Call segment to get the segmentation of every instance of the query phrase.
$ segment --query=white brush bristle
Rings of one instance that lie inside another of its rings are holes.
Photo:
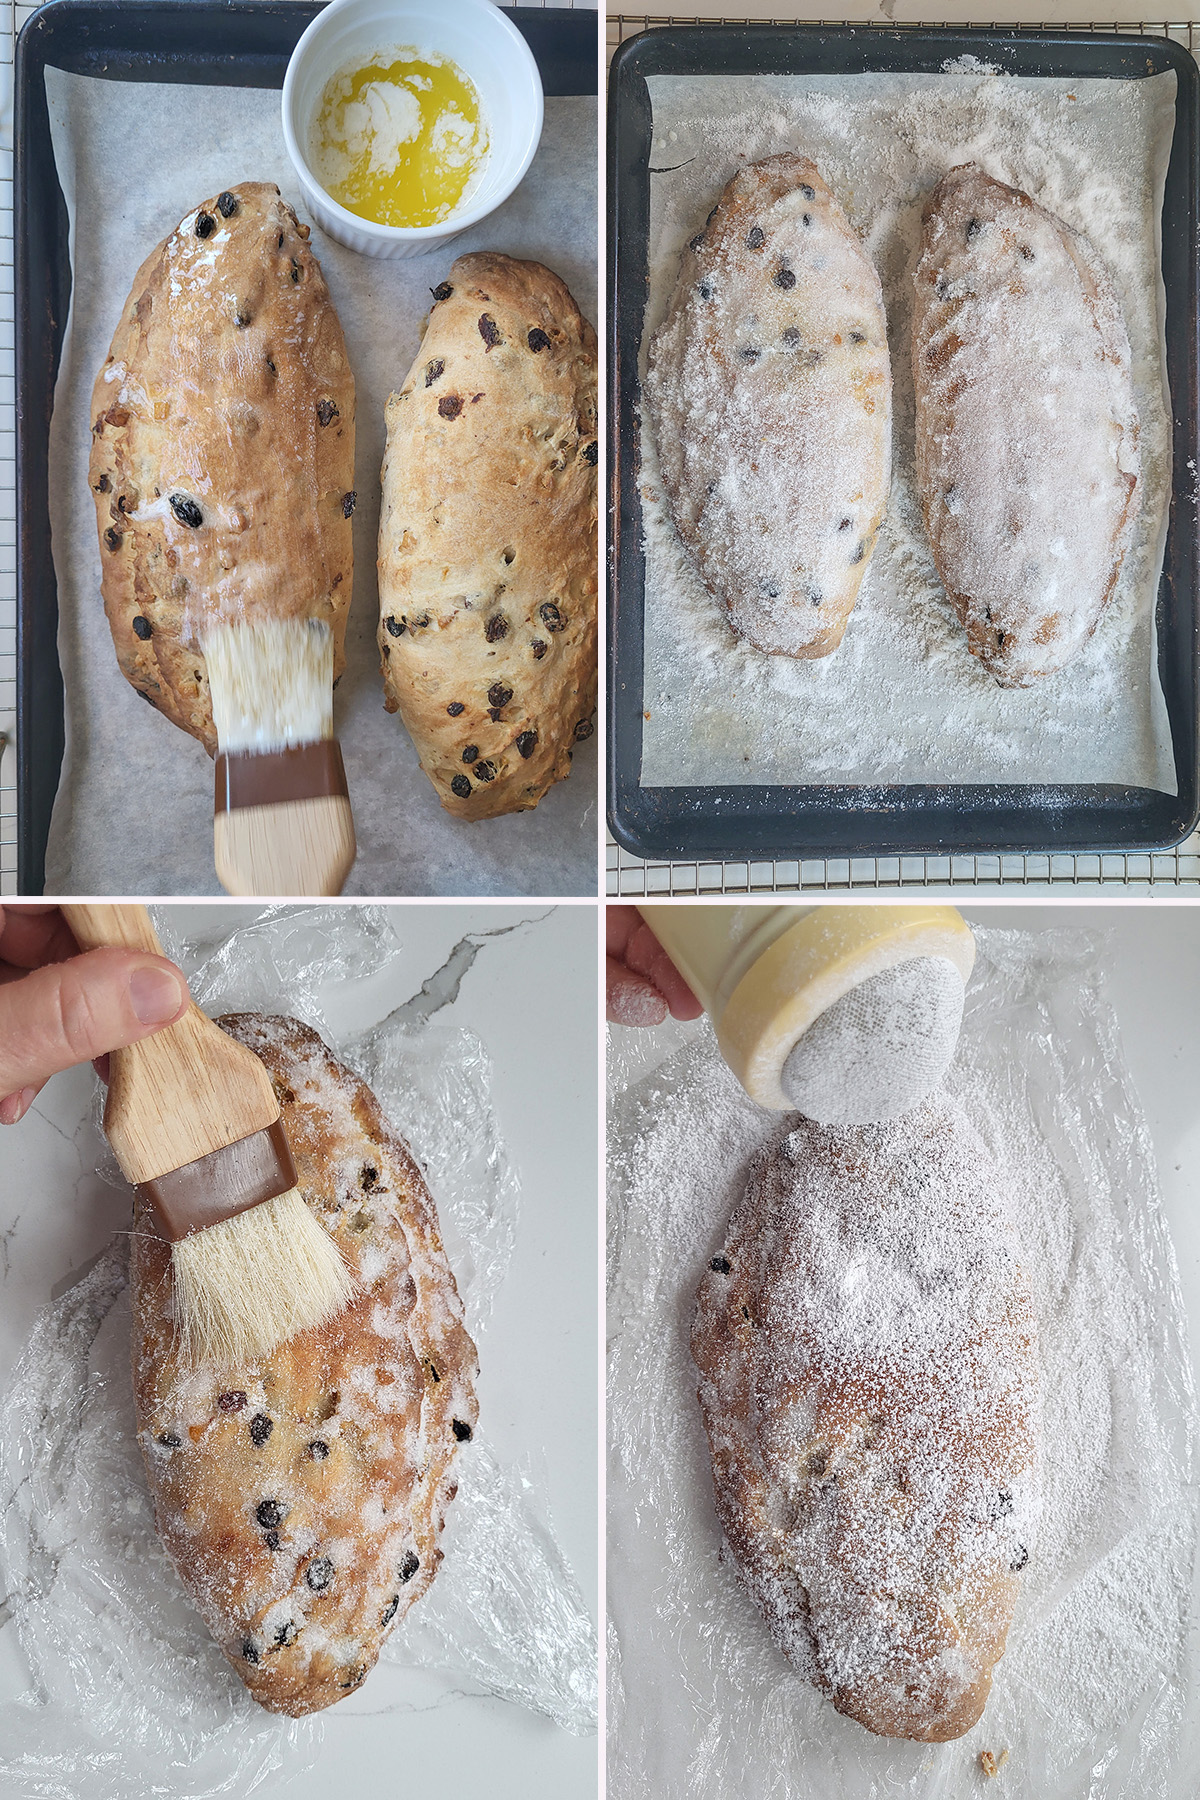
[[[267,1355],[297,1333],[317,1327],[344,1309],[354,1294],[354,1284],[334,1242],[308,1208],[297,1188],[224,1221],[196,1232],[172,1247],[176,1321],[183,1360],[193,1364],[243,1363]]]
[[[268,752],[329,739],[333,734],[333,635],[329,624],[312,618],[239,624],[221,624],[201,633],[201,648],[205,658],[218,743],[222,752]]]

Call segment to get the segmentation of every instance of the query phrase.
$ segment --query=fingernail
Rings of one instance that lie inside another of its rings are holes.
[[[129,987],[130,1000],[134,1013],[143,1025],[161,1025],[174,1018],[180,1007],[183,997],[179,979],[163,969],[152,967],[144,967],[135,971],[131,977]]]
[[[18,1122],[28,1109],[36,1097],[38,1089],[32,1087],[27,1087],[14,1094],[10,1094],[0,1102],[0,1124],[12,1125]]]

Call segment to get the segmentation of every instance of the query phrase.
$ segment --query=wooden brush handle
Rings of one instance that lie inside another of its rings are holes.
[[[349,800],[345,795],[325,794],[273,804],[217,811],[214,823],[214,857],[217,874],[227,892],[236,896],[328,896],[340,894],[356,856],[356,840]]]
[[[275,1123],[280,1111],[266,1070],[254,1053],[228,1036],[192,1003],[180,1020],[133,1045],[111,1052],[109,1087],[104,1119],[105,1131],[127,1178],[134,1184],[152,1180]],[[65,904],[62,911],[81,949],[114,946],[160,955],[164,954],[144,906]]]

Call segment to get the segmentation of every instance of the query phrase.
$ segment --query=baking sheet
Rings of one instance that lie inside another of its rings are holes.
[[[1195,1645],[1191,1599],[1197,1528],[1197,1412],[1175,1256],[1163,1216],[1152,1146],[1102,989],[1107,960],[1104,934],[1062,930],[1032,933],[974,928],[979,954],[968,992],[960,1049],[946,1082],[985,1139],[1013,1204],[1034,1288],[1044,1389],[1043,1516],[1015,1621],[980,1723],[961,1739],[939,1746],[880,1739],[839,1714],[784,1661],[723,1550],[688,1341],[701,1273],[742,1193],[751,1156],[786,1130],[786,1118],[755,1107],[724,1065],[708,1023],[609,1032],[608,1561],[609,1796],[617,1800],[873,1800],[958,1800],[990,1789],[977,1760],[984,1749],[1010,1752],[997,1790],[1013,1800],[1174,1800],[1194,1787]]]
[[[679,542],[662,499],[651,430],[641,432],[646,571],[642,787],[840,783],[1119,783],[1177,793],[1166,708],[1158,678],[1153,610],[1162,567],[1171,481],[1171,441],[1159,224],[1175,114],[1176,77],[1172,71],[1140,81],[1002,77],[970,57],[937,75],[771,76],[651,76],[650,286],[639,369],[677,277],[679,255],[738,166],[788,148],[812,154],[863,239],[883,281],[894,377],[893,480],[888,515],[841,648],[813,663],[763,655],[735,639]],[[924,197],[947,168],[970,159],[1033,196],[1087,236],[1113,279],[1130,334],[1144,476],[1143,509],[1116,593],[1092,639],[1069,668],[1028,690],[1002,690],[966,650],[964,633],[946,600],[924,534],[913,481],[913,396],[909,357],[910,297]]]
[[[212,860],[212,765],[201,747],[151,711],[119,674],[100,597],[100,562],[87,475],[91,389],[139,262],[199,198],[244,179],[274,180],[302,219],[307,217],[281,135],[277,90],[100,81],[50,68],[45,76],[56,162],[70,218],[73,291],[52,420],[50,458],[52,540],[60,607],[59,652],[66,693],[67,744],[47,850],[46,893],[220,894]],[[472,825],[443,813],[400,721],[384,712],[377,646],[376,550],[385,404],[415,355],[429,294],[459,253],[488,247],[544,262],[563,277],[587,317],[596,319],[596,100],[591,97],[546,97],[544,136],[529,174],[502,208],[438,253],[392,263],[362,257],[335,244],[313,223],[313,243],[342,322],[357,386],[355,590],[347,634],[347,668],[335,696],[335,724],[343,749],[360,850],[346,894],[594,894],[596,886],[597,772],[595,739],[576,748],[571,778],[552,789],[535,811]]]

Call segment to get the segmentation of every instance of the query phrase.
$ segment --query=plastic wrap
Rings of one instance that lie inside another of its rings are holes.
[[[276,1719],[253,1703],[211,1639],[157,1538],[136,1439],[129,1361],[128,1240],[122,1233],[77,1284],[40,1313],[0,1405],[0,1594],[8,1596],[33,1685],[19,1699],[0,1705],[0,1794],[52,1800],[123,1800],[160,1795],[182,1800],[255,1792],[267,1777],[308,1767],[322,1739],[322,1721]],[[381,908],[275,908],[200,959],[159,914],[159,931],[205,1009],[289,1011],[323,1033],[343,1060],[370,1083],[427,1173],[471,1331],[477,1331],[508,1266],[515,1236],[518,1190],[491,1108],[488,1055],[472,1033],[436,1026],[410,1032],[396,1015],[353,1038],[331,1033],[324,1007],[335,991],[378,976],[400,946]],[[589,1614],[526,1472],[502,1467],[488,1449],[486,1418],[457,1462],[459,1494],[447,1513],[443,1565],[431,1590],[390,1638],[380,1662],[457,1671],[481,1689],[544,1713],[578,1734],[595,1727],[595,1647]],[[102,1172],[123,1181],[112,1162]]]
[[[1007,1752],[1002,1791],[1012,1800],[1163,1800],[1194,1791],[1195,1646],[1189,1643],[1196,1541],[1196,1409],[1175,1260],[1160,1207],[1152,1148],[1124,1063],[1113,1017],[1099,997],[1104,940],[1072,931],[1029,934],[982,930],[957,1058],[947,1080],[996,1156],[1028,1256],[1038,1313],[1044,1387],[1043,1516],[1009,1643],[980,1723],[961,1740],[940,1746],[879,1739],[842,1717],[783,1660],[721,1547],[688,1337],[702,1265],[719,1243],[754,1152],[787,1126],[750,1103],[720,1058],[707,1025],[675,1029],[669,1058],[647,1073],[652,1052],[632,1034],[616,1033],[611,1047],[608,1552],[610,1800],[870,1799],[903,1795],[935,1800],[982,1792],[981,1751]]]

